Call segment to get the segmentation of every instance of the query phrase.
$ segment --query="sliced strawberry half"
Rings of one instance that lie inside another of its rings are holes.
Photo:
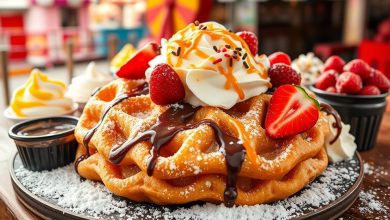
[[[272,138],[282,138],[292,136],[303,132],[313,127],[317,122],[319,115],[319,105],[318,101],[308,95],[304,89],[298,86],[288,85],[283,85],[276,90],[271,98],[265,122],[266,133]]]
[[[121,78],[132,79],[144,79],[145,77],[145,72],[149,66],[148,62],[158,55],[160,51],[159,46],[157,43],[150,42],[143,47],[128,60],[116,73],[117,76]]]

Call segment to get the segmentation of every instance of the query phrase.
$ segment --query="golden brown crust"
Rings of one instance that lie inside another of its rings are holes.
[[[200,126],[194,129],[181,132],[174,137],[172,141],[161,149],[162,156],[158,158],[152,178],[146,174],[146,162],[150,154],[151,144],[147,142],[142,142],[133,146],[119,165],[112,165],[107,159],[111,148],[147,129],[155,123],[158,117],[168,107],[155,105],[147,95],[127,99],[110,110],[105,119],[93,137],[90,143],[90,151],[93,155],[79,164],[78,169],[79,174],[87,179],[100,180],[115,194],[137,201],[148,201],[160,204],[180,204],[199,200],[219,203],[223,201],[223,193],[225,188],[226,168],[224,156],[215,141],[213,129],[205,125]],[[264,120],[270,98],[270,95],[263,94],[238,104],[231,109],[226,111],[213,107],[202,107],[193,118],[195,122],[206,118],[214,121],[226,132],[237,137],[237,129],[229,121],[233,119],[241,122],[250,138],[252,147],[257,151],[258,166],[245,157],[237,183],[238,193],[236,204],[241,205],[250,205],[269,202],[285,198],[298,191],[323,172],[327,166],[328,160],[324,147],[324,137],[329,129],[325,118],[321,115],[319,120],[315,126],[306,132],[290,138],[277,140],[269,138],[266,134],[262,124]],[[93,97],[88,103],[77,127],[75,133],[78,142],[82,143],[84,136],[98,121],[108,102],[121,93],[137,86],[136,82],[119,79],[105,87]],[[78,149],[77,157],[85,153],[85,149],[81,143]]]

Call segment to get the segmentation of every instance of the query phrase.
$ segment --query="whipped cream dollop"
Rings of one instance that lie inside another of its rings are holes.
[[[113,79],[112,75],[102,73],[97,70],[95,62],[90,62],[85,70],[84,74],[78,76],[73,78],[71,84],[68,89],[67,96],[71,98],[76,102],[81,103],[86,103],[89,99],[92,93],[98,88],[110,83]]]
[[[335,120],[333,116],[329,115],[328,117],[327,115],[328,124],[329,122],[330,131],[326,137],[325,136],[326,149],[329,159],[332,163],[350,159],[352,158],[356,150],[357,146],[355,142],[355,137],[349,133],[350,129],[350,125],[347,124],[347,125],[342,122],[341,121],[342,126],[341,133],[338,139],[332,144],[329,143],[333,140],[337,133],[337,129],[333,127],[333,123],[335,123]]]
[[[68,113],[73,109],[73,102],[71,99],[64,96],[66,90],[66,86],[63,82],[56,80],[49,79],[48,76],[42,73],[37,69],[32,70],[32,71],[28,81],[14,92],[10,107],[14,115],[21,118],[26,117],[40,117],[47,116],[60,115]]]
[[[314,83],[316,78],[320,75],[322,67],[323,67],[323,62],[311,52],[310,52],[306,54],[307,55],[303,54],[299,55],[299,57],[293,61],[291,66],[297,71],[301,74],[302,79],[301,84],[304,85],[310,85]]]
[[[149,62],[150,67],[146,72],[146,78],[149,79],[154,66],[161,63],[168,63],[177,73],[182,81],[186,91],[185,102],[192,104],[194,106],[213,106],[228,109],[237,103],[258,95],[265,92],[270,86],[268,75],[268,70],[270,66],[268,58],[264,55],[252,55],[246,43],[237,35],[231,32],[221,25],[214,22],[208,22],[197,25],[192,23],[182,30],[173,35],[169,40],[162,39],[161,44],[161,54]]]

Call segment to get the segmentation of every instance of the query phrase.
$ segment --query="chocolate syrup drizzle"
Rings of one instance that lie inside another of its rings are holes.
[[[320,110],[325,112],[328,114],[326,115],[331,115],[335,118],[335,122],[332,125],[333,127],[337,129],[337,131],[336,135],[332,141],[330,141],[330,144],[333,144],[339,137],[341,133],[342,127],[340,115],[338,113],[333,107],[328,104],[324,103],[320,103]]]
[[[239,139],[238,139],[223,132],[215,122],[209,119],[205,119],[193,124],[188,123],[197,110],[199,108],[194,108],[187,104],[184,104],[183,107],[170,107],[169,109],[159,116],[157,123],[148,130],[141,133],[134,138],[128,140],[121,145],[118,146],[111,149],[109,156],[109,161],[115,164],[120,163],[130,148],[135,144],[142,141],[150,141],[152,145],[151,155],[148,159],[147,164],[147,174],[151,177],[158,158],[160,149],[174,137],[178,132],[195,128],[203,124],[208,125],[213,129],[217,137],[217,142],[219,146],[225,150],[225,157],[227,169],[227,181],[224,193],[224,204],[229,207],[233,206],[237,197],[236,181],[243,161],[245,157],[245,150]]]
[[[77,168],[80,162],[86,159],[90,156],[89,149],[89,143],[91,140],[93,136],[102,123],[106,116],[110,110],[112,108],[115,106],[128,98],[137,96],[141,95],[145,95],[149,93],[149,89],[148,84],[145,83],[137,87],[126,93],[121,94],[116,97],[111,101],[105,109],[99,121],[92,129],[87,132],[83,139],[83,146],[84,146],[86,150],[86,154],[82,155],[78,157],[75,163],[75,169],[77,173]],[[92,95],[92,96],[96,94],[100,89],[99,87]]]

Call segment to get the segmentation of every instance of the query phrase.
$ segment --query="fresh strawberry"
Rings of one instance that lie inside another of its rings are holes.
[[[278,63],[271,66],[268,72],[273,87],[278,87],[287,84],[291,84],[300,85],[301,81],[301,77],[299,73],[298,73],[291,67],[285,64],[281,63]]]
[[[362,81],[359,75],[356,74],[351,72],[345,72],[340,75],[339,75],[338,79],[336,83],[336,88],[339,93],[355,94],[359,93],[362,88]]]
[[[319,116],[319,105],[318,101],[309,96],[304,89],[298,86],[287,85],[283,85],[276,90],[271,99],[265,121],[265,126],[267,134],[272,138],[282,138],[292,136],[306,131],[315,125]]]
[[[344,71],[347,72],[352,72],[360,76],[363,80],[368,78],[370,77],[371,69],[369,65],[367,63],[360,59],[354,59],[346,64],[344,67]]]
[[[268,57],[271,67],[274,64],[279,63],[283,63],[287,65],[291,65],[291,60],[289,56],[285,53],[281,52],[276,52],[274,53],[269,56]]]
[[[243,31],[241,32],[235,33],[239,36],[245,41],[249,48],[253,56],[257,55],[258,49],[258,40],[256,35],[252,32],[247,31]]]
[[[323,72],[325,72],[329,70],[334,70],[338,73],[342,73],[343,72],[343,68],[345,64],[345,62],[341,57],[337,56],[330,56],[326,61],[323,67]]]
[[[116,73],[117,76],[121,78],[132,79],[144,79],[145,77],[145,72],[146,70],[149,66],[148,62],[158,55],[159,53],[159,45],[151,42],[147,44],[131,57]]]
[[[377,95],[381,94],[381,92],[376,86],[372,85],[367,85],[362,88],[362,89],[359,93],[359,95]]]
[[[337,93],[337,89],[333,86],[329,87],[324,91],[331,93]]]
[[[155,66],[151,74],[149,84],[150,93],[150,97],[155,104],[162,105],[171,104],[179,101],[184,99],[185,95],[185,90],[181,80],[177,74],[168,64],[162,63]]]
[[[337,79],[337,72],[334,70],[329,70],[319,76],[315,81],[315,87],[322,90],[326,90],[329,87],[334,87],[336,83]]]
[[[373,85],[377,87],[381,92],[388,92],[390,88],[390,81],[383,73],[378,70],[375,70],[373,69],[372,73],[368,79],[366,81],[366,85]]]

